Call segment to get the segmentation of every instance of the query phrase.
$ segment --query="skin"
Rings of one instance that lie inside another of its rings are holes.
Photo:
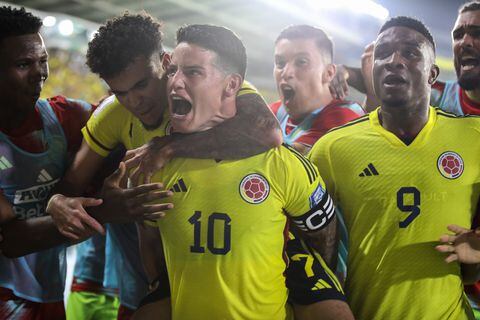
[[[238,74],[227,74],[216,66],[216,53],[192,44],[180,43],[175,49],[172,57],[172,61],[167,70],[168,79],[167,90],[172,125],[175,131],[182,133],[200,132],[211,128],[234,116],[236,112],[236,107],[234,103],[236,94],[240,88],[243,78]],[[178,99],[187,101],[192,105],[191,110],[186,114],[175,114],[174,103]],[[204,92],[209,92],[208,96]]]
[[[292,119],[298,122],[302,121],[308,114],[317,109],[326,106],[332,99],[329,88],[329,84],[332,80],[335,74],[335,67],[325,55],[317,46],[314,39],[282,39],[276,43],[274,57],[275,62],[273,72],[279,95],[289,114]],[[292,99],[286,99],[283,88],[292,88],[295,93]]]
[[[480,11],[469,11],[459,14],[452,31],[452,44],[454,56],[454,64],[459,84],[465,89],[468,97],[476,102],[480,102],[480,16]],[[475,59],[478,64],[472,67],[466,63],[468,58]]]
[[[431,86],[437,78],[439,71],[438,67],[434,64],[434,54],[433,49],[426,38],[417,31],[404,27],[391,27],[380,34],[377,39],[374,50],[373,81],[375,91],[382,103],[379,115],[383,127],[394,134],[406,144],[411,143],[425,125],[428,119],[428,111]]]

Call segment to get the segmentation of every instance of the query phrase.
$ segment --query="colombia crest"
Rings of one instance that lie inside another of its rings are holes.
[[[247,202],[253,204],[258,204],[264,201],[268,196],[270,191],[270,187],[268,181],[262,176],[258,174],[250,174],[245,176],[240,183],[239,187],[239,191],[242,198]]]
[[[448,151],[441,154],[438,159],[437,164],[438,169],[441,174],[446,178],[451,179],[455,179],[461,176],[464,170],[464,164],[463,160],[460,155],[452,151]]]

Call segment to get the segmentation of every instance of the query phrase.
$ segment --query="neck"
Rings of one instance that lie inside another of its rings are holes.
[[[480,105],[480,88],[477,88],[473,90],[465,91],[465,92],[469,99],[476,103],[479,103]]]
[[[32,108],[27,112],[21,112],[26,109],[19,108],[21,109],[9,108],[7,109],[0,109],[0,130],[11,131],[12,129],[20,127],[31,114],[35,110]]]
[[[329,104],[332,100],[331,96],[322,95],[317,99],[308,100],[300,106],[296,107],[298,106],[287,107],[287,111],[291,119],[297,123],[302,121],[309,115],[316,110],[322,109]]]
[[[409,145],[416,137],[428,121],[429,111],[428,103],[424,103],[420,105],[407,107],[397,107],[399,106],[391,107],[383,103],[379,112],[379,117],[382,127],[396,135],[400,140]]]

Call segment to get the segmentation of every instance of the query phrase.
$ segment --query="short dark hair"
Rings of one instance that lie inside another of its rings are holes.
[[[329,62],[333,62],[333,43],[329,36],[320,28],[309,25],[291,25],[282,30],[274,43],[277,44],[280,40],[285,39],[291,40],[294,39],[313,39],[320,50],[328,55]]]
[[[162,56],[163,52],[162,41],[163,35],[161,31],[162,24],[156,19],[144,12],[135,14],[125,13],[121,16],[116,17],[107,21],[105,25],[101,26],[98,31],[88,45],[87,56],[87,64],[93,73],[99,74],[103,78],[107,78],[118,75],[121,72],[139,56],[144,56],[148,58],[157,53]]]
[[[203,24],[194,24],[185,26],[179,28],[177,32],[177,44],[184,42],[197,45],[204,48],[213,51],[218,55],[217,62],[221,68],[230,73],[239,73],[244,79],[246,74],[247,62],[246,49],[239,37],[234,32],[227,28],[218,26]]]
[[[0,9],[0,41],[8,37],[25,35],[30,34],[34,34],[39,32],[42,26],[42,21],[39,17],[35,16],[31,13],[26,11],[24,7],[17,9],[10,6],[2,6]]]
[[[467,3],[466,3],[461,6],[459,10],[459,13],[462,13],[470,11],[475,11],[480,10],[480,2],[478,1],[472,1]]]
[[[398,16],[390,19],[384,23],[380,30],[378,34],[380,34],[386,30],[392,27],[405,27],[416,31],[423,35],[428,41],[431,45],[435,54],[436,48],[435,42],[432,35],[426,26],[421,21],[411,17],[403,16]]]

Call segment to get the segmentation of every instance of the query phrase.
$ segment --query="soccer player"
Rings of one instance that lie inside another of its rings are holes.
[[[3,100],[0,112],[0,223],[4,239],[0,243],[0,292],[0,319],[65,319],[65,313],[63,304],[65,256],[65,245],[59,245],[69,241],[57,231],[51,217],[44,214],[47,196],[64,172],[68,156],[76,151],[81,141],[80,129],[90,116],[91,105],[59,96],[47,100],[39,99],[42,88],[48,76],[48,55],[42,38],[39,33],[42,23],[41,19],[32,15],[23,8],[19,9],[3,6],[0,10],[0,94]]]
[[[275,42],[275,54],[274,75],[279,95],[281,100],[272,104],[270,107],[278,119],[280,123],[284,141],[305,155],[315,142],[329,130],[364,115],[362,107],[357,103],[343,100],[333,99],[328,86],[335,74],[335,66],[333,62],[333,42],[323,30],[309,25],[294,25],[286,28],[280,33]],[[339,246],[339,253],[337,271],[343,283],[346,272],[346,243],[348,242],[343,221],[339,218],[339,224],[342,231]],[[331,267],[335,268],[332,256],[323,252],[323,256]],[[288,245],[294,245],[295,240]]]
[[[227,159],[252,155],[279,144],[281,139],[278,123],[263,100],[253,88],[245,85],[238,94],[238,114],[214,129],[191,135],[175,135],[161,138],[171,131],[167,106],[164,72],[162,62],[168,65],[169,57],[162,48],[161,24],[157,20],[146,14],[125,14],[108,21],[100,29],[89,45],[87,56],[87,63],[92,71],[105,80],[114,94],[101,104],[83,130],[84,140],[82,145],[65,177],[63,185],[68,187],[73,195],[80,193],[95,174],[99,165],[117,144],[123,144],[127,149],[138,148],[155,137],[160,145],[152,144],[168,159],[175,156],[210,158],[222,157]],[[142,268],[137,247],[137,233],[134,225],[110,225],[109,232],[115,246],[124,248],[120,256],[125,271],[119,281],[121,306],[119,311],[127,317],[135,310],[141,298],[145,295],[148,283]],[[51,199],[49,213],[55,217],[61,231],[74,239],[84,232],[83,227],[88,214],[83,210],[81,201],[74,198],[68,198],[58,195]],[[136,217],[144,218],[143,212],[158,214],[154,206],[144,205],[149,199],[136,199],[124,200],[131,189],[120,189],[117,182],[114,187],[119,200],[108,206],[110,212],[117,213],[132,209]],[[156,184],[150,184],[148,196],[155,196]],[[90,214],[96,213],[89,209]],[[102,226],[95,224],[101,230]]]
[[[177,190],[172,198],[175,206],[171,213],[156,222],[161,234],[171,291],[172,319],[283,319],[291,317],[291,311],[287,304],[287,290],[283,273],[286,267],[284,256],[285,234],[288,216],[304,231],[314,236],[325,232],[334,237],[334,213],[333,206],[314,167],[298,152],[286,145],[242,160],[208,159],[204,160],[183,158],[175,159],[154,175],[153,181],[163,181],[166,187]],[[235,34],[226,28],[208,25],[189,25],[178,30],[176,47],[167,70],[168,78],[167,88],[173,132],[187,133],[200,132],[219,125],[237,113],[235,97],[244,79],[246,68],[246,54],[244,46]],[[333,319],[332,313],[336,312],[337,320],[349,314],[348,306],[343,302],[327,300],[322,302],[326,318]],[[160,239],[159,230],[149,229]],[[305,271],[311,271],[309,263],[305,263]]]
[[[280,121],[284,141],[303,153],[307,153],[315,142],[331,128],[342,125],[365,114],[362,107],[356,103],[348,101],[333,99],[328,87],[335,74],[335,66],[333,62],[333,44],[331,40],[323,30],[309,25],[294,25],[286,28],[280,33],[275,42],[275,53],[274,76],[281,101],[273,103],[270,107]]]
[[[429,107],[431,87],[438,75],[438,68],[435,64],[435,47],[433,39],[426,27],[419,21],[408,17],[396,17],[386,22],[380,30],[374,49],[373,86],[381,102],[381,107],[365,116],[325,135],[311,150],[310,158],[318,166],[327,188],[342,211],[349,233],[349,253],[346,289],[347,297],[355,316],[360,319],[473,319],[473,313],[463,293],[460,264],[444,264],[444,257],[432,248],[447,225],[455,223],[466,228],[471,225],[479,197],[479,178],[478,155],[480,151],[480,118],[460,117]],[[473,270],[463,269],[467,273]]]

